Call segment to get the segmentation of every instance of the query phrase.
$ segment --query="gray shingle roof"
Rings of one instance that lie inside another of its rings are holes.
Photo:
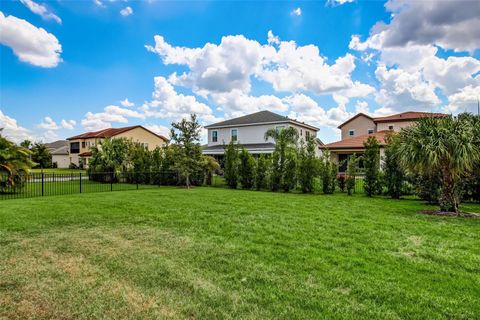
[[[278,114],[266,110],[262,111],[240,117],[220,122],[205,126],[207,128],[230,126],[242,125],[266,123],[279,122],[292,122],[296,123],[300,125],[308,126],[313,128],[318,129],[312,126]]]
[[[68,155],[69,153],[69,146],[65,146],[58,148],[52,151],[51,152],[52,155]]]
[[[59,140],[49,143],[47,143],[45,144],[47,148],[51,151],[65,146],[69,146],[69,142],[66,140]]]

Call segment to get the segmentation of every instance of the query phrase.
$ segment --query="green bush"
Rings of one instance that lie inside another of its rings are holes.
[[[243,189],[252,189],[254,182],[254,177],[255,161],[250,153],[243,147],[239,154],[239,163],[238,167],[239,179]]]
[[[269,167],[268,162],[269,164],[267,157],[263,154],[261,154],[258,158],[256,162],[255,171],[255,188],[258,190],[262,189],[267,187],[267,182]]]
[[[225,148],[224,165],[224,177],[227,185],[232,189],[236,189],[238,185],[238,180],[239,178],[238,173],[239,157],[237,144],[236,146],[232,140]]]

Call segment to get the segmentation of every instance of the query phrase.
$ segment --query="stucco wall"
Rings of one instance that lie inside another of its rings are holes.
[[[412,121],[399,121],[395,122],[391,122],[379,123],[377,125],[377,129],[378,131],[389,130],[389,126],[393,126],[393,130],[397,132],[398,132],[403,128],[413,125],[415,123]]]
[[[70,164],[70,156],[68,155],[52,155],[52,163],[56,163],[58,168],[68,168]]]
[[[157,147],[163,147],[166,143],[164,140],[148,131],[140,127],[127,131],[115,136],[114,138],[125,138],[130,139],[134,142],[141,143],[147,143],[150,151],[155,149]]]
[[[364,116],[360,116],[345,125],[341,128],[341,138],[342,140],[357,136],[359,136],[367,134],[369,129],[373,129],[375,133],[375,127],[376,129],[375,123],[370,119]],[[353,136],[350,136],[349,133],[350,129],[355,131]]]

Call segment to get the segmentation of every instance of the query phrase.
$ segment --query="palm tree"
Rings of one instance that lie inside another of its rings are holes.
[[[0,135],[0,175],[6,176],[7,180],[0,179],[0,191],[1,191],[8,186],[13,186],[22,182],[23,181],[21,174],[29,171],[29,170],[35,163],[30,160],[30,151],[27,149],[16,145]]]
[[[458,213],[460,200],[459,191],[459,182],[461,175],[467,171],[471,170],[474,164],[480,157],[480,149],[475,140],[475,129],[471,122],[460,118],[455,118],[450,116],[442,118],[433,118],[431,117],[420,119],[416,125],[403,129],[400,135],[400,142],[398,148],[401,163],[414,172],[426,173],[433,172],[439,172],[442,180],[441,193],[439,201],[441,210]]]
[[[207,156],[203,155],[202,158],[202,166],[204,169],[206,178],[206,182],[207,186],[212,184],[212,180],[213,172],[214,172],[220,169],[220,165],[215,158],[211,156]]]

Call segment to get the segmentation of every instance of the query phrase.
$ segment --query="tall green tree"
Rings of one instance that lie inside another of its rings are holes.
[[[416,124],[401,131],[400,136],[399,153],[402,163],[413,171],[426,172],[439,172],[441,176],[441,193],[439,202],[441,211],[459,212],[460,194],[459,182],[463,174],[473,169],[475,163],[480,157],[480,151],[477,142],[477,130],[470,121],[460,117],[456,118],[449,116],[441,118],[435,118],[429,117],[420,119]]]
[[[0,179],[0,191],[4,191],[6,187],[20,186],[24,180],[21,175],[28,172],[35,163],[30,158],[31,152],[26,148],[18,146],[4,137],[0,133],[0,175],[7,177],[4,179]]]
[[[287,152],[296,152],[296,146],[298,139],[298,132],[295,128],[291,127],[280,129],[269,129],[265,134],[265,138],[266,142],[271,137],[275,142],[275,149],[271,159],[272,159],[272,166],[271,168],[272,174],[271,176],[272,180],[271,182],[272,190],[278,190],[278,188],[285,188],[285,166],[287,159]]]
[[[379,168],[380,170],[380,148],[378,140],[374,136],[370,136],[364,143],[365,153],[364,151],[363,159],[365,171],[364,188],[366,194],[370,197],[375,194],[379,193],[380,187]]]
[[[336,181],[336,177],[338,169],[336,164],[332,160],[330,151],[327,149],[325,149],[320,160],[320,176],[322,184],[322,190],[324,194],[333,194],[335,190]]]
[[[242,148],[239,154],[239,164],[238,169],[240,181],[243,189],[251,189],[254,184],[254,177],[255,161],[251,154],[244,148]]]
[[[21,148],[22,147],[28,149],[30,149],[32,145],[32,142],[30,140],[26,139],[24,140],[20,143]]]
[[[306,142],[306,145],[302,143],[298,156],[298,180],[301,189],[303,193],[309,193],[313,192],[314,188],[314,178],[317,174],[317,159],[315,153],[315,147],[316,147],[314,138],[310,137]]]
[[[405,180],[405,173],[398,154],[398,147],[400,142],[399,135],[393,132],[390,132],[386,134],[385,142],[386,140],[384,163],[383,162],[384,179],[388,194],[391,198],[395,199],[399,199],[402,193],[402,188],[404,184]]]
[[[129,161],[128,152],[131,143],[125,138],[105,138],[98,144],[92,147],[91,148],[92,155],[90,159],[88,171],[91,173],[111,173],[118,174],[126,172],[130,165]]]
[[[286,153],[286,157],[284,173],[283,178],[283,188],[285,192],[289,192],[291,190],[295,189],[297,184],[297,150],[292,148]]]
[[[175,161],[174,168],[184,180],[187,188],[190,188],[192,175],[196,173],[200,170],[201,172],[201,155],[202,157],[200,142],[200,133],[201,127],[195,114],[191,114],[190,119],[182,119],[181,121],[172,123],[171,134],[171,139],[174,145],[176,145],[177,157]]]
[[[356,178],[356,177],[358,173],[358,166],[359,158],[354,152],[354,154],[348,157],[347,164],[347,172],[345,184],[346,184],[347,193],[348,195],[352,195],[355,190]]]
[[[50,152],[45,144],[37,142],[38,143],[34,143],[31,149],[32,154],[31,155],[32,159],[37,165],[37,167],[44,168],[50,168],[52,165],[52,157]]]
[[[231,189],[236,189],[238,185],[239,175],[238,171],[239,161],[238,147],[233,140],[225,147],[224,158],[224,177],[227,184]]]
[[[267,174],[269,170],[268,160],[265,154],[261,154],[257,159],[255,169],[255,188],[258,190],[265,188],[266,188],[267,184],[267,180],[268,174]]]

